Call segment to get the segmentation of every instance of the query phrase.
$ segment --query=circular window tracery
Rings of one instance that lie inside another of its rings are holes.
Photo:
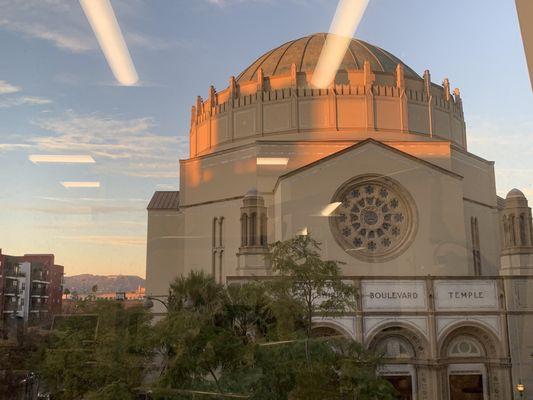
[[[479,357],[483,356],[483,351],[481,346],[478,342],[471,338],[462,336],[453,340],[448,349],[448,357]]]
[[[336,240],[345,250],[355,257],[370,261],[378,261],[396,256],[405,249],[413,238],[416,228],[416,211],[414,202],[407,192],[398,184],[389,178],[377,176],[363,176],[355,179],[342,186],[334,197],[333,201],[342,203],[330,217],[330,223]]]

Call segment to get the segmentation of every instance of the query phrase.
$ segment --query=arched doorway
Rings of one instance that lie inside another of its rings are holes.
[[[381,375],[393,385],[398,394],[398,399],[403,400],[411,400],[415,398],[417,390],[416,385],[416,371],[412,362],[415,358],[415,352],[413,346],[404,338],[400,336],[391,336],[378,343],[377,347],[377,351],[382,354],[386,362],[380,371]]]
[[[421,374],[425,377],[421,380],[425,382],[422,386],[427,389],[427,377],[424,370],[419,371],[420,363],[427,358],[426,353],[428,346],[427,340],[420,334],[411,329],[404,326],[390,326],[383,329],[370,339],[370,343],[369,348],[372,349],[383,356],[383,364],[380,368],[380,375],[389,381],[397,391],[399,400],[417,400],[418,392],[422,389],[419,384]]]
[[[447,356],[451,362],[448,366],[449,400],[483,400],[487,398],[487,373],[485,365],[482,361],[485,357],[485,352],[481,344],[473,337],[463,335],[459,335],[452,340],[448,346],[447,351]]]
[[[476,325],[464,326],[450,330],[448,334],[444,334],[440,344],[440,355],[444,367],[441,380],[446,391],[448,400],[484,400],[501,398],[502,394],[501,385],[504,384],[502,372],[498,365],[502,360],[503,349],[497,338],[488,330]]]

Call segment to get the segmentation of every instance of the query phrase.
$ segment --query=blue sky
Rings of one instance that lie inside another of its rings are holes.
[[[0,0],[0,186],[0,245],[5,253],[52,252],[68,273],[133,274],[144,276],[145,263],[146,205],[154,190],[171,190],[179,187],[178,159],[186,157],[190,108],[198,94],[205,97],[209,86],[225,89],[231,75],[236,75],[260,55],[283,42],[315,32],[328,30],[338,0],[111,0],[142,83],[137,87],[117,86],[77,0]],[[371,0],[356,36],[391,51],[419,73],[429,68],[436,83],[448,77],[453,87],[462,88],[470,151],[496,162],[497,191],[502,196],[513,187],[521,188],[533,201],[533,100],[513,1],[491,0]],[[28,160],[28,154],[92,154],[97,163],[89,165],[35,165]],[[60,181],[99,180],[103,185],[98,189],[65,189]]]

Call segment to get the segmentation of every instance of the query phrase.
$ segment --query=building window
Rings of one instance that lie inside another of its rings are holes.
[[[405,339],[397,337],[393,337],[385,339],[381,342],[377,348],[378,352],[387,358],[402,359],[409,359],[415,357],[415,353],[413,347]]]
[[[213,218],[212,229],[212,246],[213,248],[216,247],[216,233],[217,217]]]
[[[219,220],[218,225],[219,223],[219,246],[222,247],[223,247],[223,229],[224,217],[220,217]]]
[[[526,246],[530,243],[527,243],[526,230],[526,219],[524,214],[521,214],[519,218],[519,230],[520,236],[521,246]]]
[[[516,236],[515,223],[515,219],[514,215],[511,215],[509,221],[510,241],[510,245],[512,246],[516,246]]]
[[[484,353],[480,344],[472,338],[461,336],[452,341],[448,349],[448,357],[482,357]]]
[[[481,258],[480,251],[479,232],[479,228],[478,221],[477,217],[471,217],[471,235],[472,249],[474,268],[474,274],[477,276],[481,275]]]
[[[267,244],[267,218],[266,214],[263,213],[261,216],[260,223],[260,245],[262,246],[266,246]]]
[[[223,282],[223,255],[224,251],[222,249],[219,253],[219,278],[218,280],[221,285]]]
[[[241,246],[245,248],[248,244],[248,217],[246,213],[242,215],[241,220]]]
[[[257,215],[256,213],[252,213],[250,219],[250,225],[249,240],[249,244],[250,246],[254,246],[256,245],[257,225]]]

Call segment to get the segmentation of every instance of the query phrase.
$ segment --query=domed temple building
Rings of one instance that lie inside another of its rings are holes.
[[[210,88],[206,99],[198,97],[191,113],[189,158],[180,161],[180,192],[156,192],[148,207],[147,294],[164,299],[173,278],[193,270],[204,270],[224,284],[272,275],[268,259],[268,244],[308,233],[322,243],[322,258],[341,261],[344,276],[359,288],[359,309],[338,318],[315,317],[316,327],[332,329],[386,354],[381,373],[408,399],[428,400],[441,399],[518,399],[517,383],[526,385],[525,398],[533,398],[533,234],[531,210],[523,193],[515,188],[503,199],[496,195],[494,163],[469,152],[460,90],[451,90],[449,81],[434,84],[428,71],[420,75],[389,52],[360,40],[352,40],[332,84],[326,89],[314,89],[310,83],[327,35],[319,33],[288,42],[262,55],[220,91]]]

